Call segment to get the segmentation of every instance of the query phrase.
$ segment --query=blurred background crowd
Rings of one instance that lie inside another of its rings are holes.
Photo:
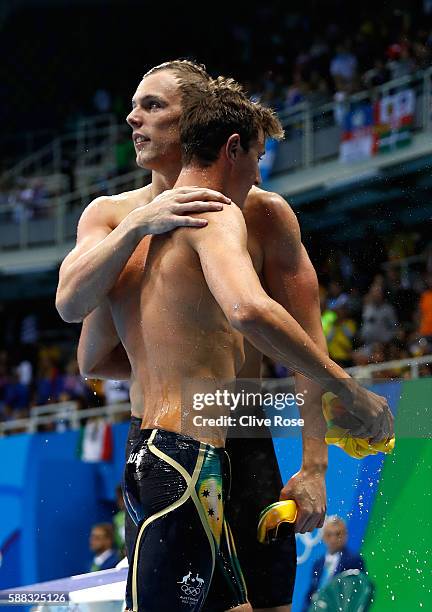
[[[122,123],[130,107],[130,99],[140,75],[151,65],[178,55],[178,31],[182,31],[182,55],[205,61],[211,74],[229,73],[243,83],[251,95],[273,106],[282,114],[303,103],[313,106],[341,100],[352,94],[429,67],[432,59],[432,3],[427,1],[387,3],[383,5],[365,1],[353,11],[341,0],[320,3],[310,0],[286,9],[286,2],[258,3],[249,11],[236,5],[222,5],[208,21],[216,35],[207,39],[207,32],[193,25],[183,10],[178,12],[176,23],[163,24],[163,55],[149,43],[143,54],[137,53],[131,36],[126,35],[132,27],[134,1],[126,12],[118,2],[112,2],[102,29],[99,8],[72,3],[69,16],[78,23],[85,18],[84,29],[52,28],[62,22],[55,8],[50,7],[50,18],[31,5],[26,8],[27,19],[22,24],[19,11],[2,14],[0,49],[6,51],[18,29],[24,42],[17,61],[4,54],[6,67],[0,80],[3,155],[0,162],[0,220],[4,221],[42,220],[56,213],[56,196],[73,193],[79,188],[77,178],[78,150],[69,149],[61,156],[60,179],[37,175],[11,177],[7,170],[21,157],[36,150],[38,144],[77,130],[89,116],[109,116]],[[331,357],[345,367],[380,363],[432,354],[432,244],[426,226],[407,230],[402,223],[383,235],[372,223],[367,242],[335,243],[325,232],[302,235],[318,274],[323,326]],[[85,381],[79,374],[75,355],[80,326],[63,324],[54,308],[55,274],[48,279],[41,274],[34,282],[39,288],[32,299],[24,299],[32,280],[20,296],[0,301],[0,420],[29,416],[33,407],[72,399],[84,408],[127,400],[127,383]],[[113,147],[113,164],[101,166],[93,197],[105,193],[106,181],[136,169],[132,142],[127,131],[118,135]],[[104,47],[106,55],[90,62],[103,37],[122,40],[121,54],[115,45]],[[409,367],[393,367],[373,373],[373,377],[410,377]],[[266,362],[268,376],[291,375],[284,367]],[[204,35],[208,44],[202,58],[194,52]],[[146,24],[134,24],[138,36],[149,36]],[[431,375],[431,365],[421,365],[419,375]],[[80,156],[89,151],[84,144],[79,151]],[[148,18],[151,23],[153,8],[148,6]],[[61,91],[54,85],[59,82],[65,84]],[[223,41],[216,34],[223,31]]]
[[[350,94],[379,86],[388,81],[412,74],[431,65],[432,47],[431,7],[428,2],[399,2],[397,7],[391,3],[377,6],[367,1],[357,6],[354,16],[346,4],[338,0],[329,1],[320,9],[317,2],[309,0],[300,7],[293,5],[288,13],[284,2],[277,1],[268,6],[260,3],[249,12],[231,5],[225,14],[223,2],[220,12],[213,16],[212,29],[223,31],[223,46],[230,49],[230,53],[220,54],[221,40],[210,41],[204,58],[196,57],[197,40],[205,33],[197,31],[180,12],[176,27],[185,34],[183,55],[206,61],[211,74],[228,74],[242,82],[251,96],[270,105],[283,114],[303,102],[313,107],[335,100],[341,102]],[[129,60],[120,66],[114,45],[94,74],[87,60],[89,49],[97,48],[100,32],[98,11],[86,6],[85,19],[94,36],[92,44],[85,37],[85,31],[62,32],[62,40],[56,40],[54,59],[50,47],[29,41],[25,43],[19,67],[22,80],[11,82],[17,75],[15,60],[13,70],[7,70],[9,59],[5,61],[5,72],[0,91],[4,103],[1,110],[6,129],[1,139],[8,148],[0,161],[0,172],[25,152],[32,153],[37,141],[48,142],[56,135],[74,132],[89,117],[100,114],[113,114],[119,122],[123,122],[130,108],[130,99],[139,77],[146,67],[161,62],[160,52],[151,48],[146,50],[145,65],[136,54],[129,55],[126,47],[132,43],[123,34],[129,27],[129,16],[114,3],[104,23],[104,35],[122,38],[122,56]],[[9,204],[11,218],[43,216],[54,212],[47,197],[74,191],[76,155],[72,152],[61,162],[65,180],[60,184],[19,177],[11,181],[0,175],[0,206]],[[135,168],[133,147],[128,137],[120,137],[115,145],[115,162],[109,173],[100,176],[101,186],[110,177]],[[33,127],[16,137],[28,83],[33,78],[31,115]],[[28,29],[29,38],[35,25],[41,33],[51,34],[49,20],[43,21],[39,12],[34,10],[33,17],[18,25],[23,39]],[[177,57],[172,24],[167,24],[164,34],[164,57]],[[6,50],[17,26],[12,15],[9,29],[3,32],[0,47]],[[55,85],[66,66],[69,70],[61,100]],[[83,11],[79,6],[70,6],[75,18],[79,20]],[[68,57],[71,43],[76,51],[74,58]],[[148,7],[150,22],[152,8]]]

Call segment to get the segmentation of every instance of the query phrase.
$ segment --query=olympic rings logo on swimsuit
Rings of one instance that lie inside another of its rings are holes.
[[[184,584],[181,586],[181,590],[186,594],[184,595],[189,595],[195,597],[199,595],[201,591],[201,587],[195,587]]]

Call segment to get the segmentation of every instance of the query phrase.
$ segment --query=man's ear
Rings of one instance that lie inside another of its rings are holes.
[[[240,138],[239,134],[232,134],[227,141],[225,147],[225,152],[227,159],[233,163],[236,161],[241,146],[240,142]]]

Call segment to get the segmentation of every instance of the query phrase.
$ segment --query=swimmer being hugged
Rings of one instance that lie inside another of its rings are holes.
[[[223,479],[223,441],[219,428],[202,428],[199,440],[180,435],[182,404],[182,384],[185,379],[203,378],[220,380],[234,378],[242,363],[242,337],[246,336],[258,349],[320,381],[329,380],[329,386],[353,404],[352,385],[348,375],[321,352],[286,311],[264,293],[247,250],[247,235],[241,208],[252,185],[259,183],[258,161],[264,150],[265,136],[282,136],[279,122],[269,110],[248,101],[237,84],[230,80],[220,79],[208,85],[208,92],[186,84],[180,86],[183,96],[184,113],[180,122],[183,166],[175,186],[184,187],[194,185],[215,189],[231,198],[234,203],[216,215],[205,213],[208,223],[205,229],[183,228],[168,236],[153,237],[148,247],[144,272],[141,277],[140,309],[133,302],[129,308],[120,300],[112,305],[114,318],[125,332],[121,339],[130,357],[135,377],[142,383],[145,405],[141,436],[134,448],[145,452],[141,463],[128,463],[126,474],[126,498],[139,526],[128,583],[134,609],[176,609],[184,602],[174,585],[190,571],[204,579],[203,589],[207,596],[206,607],[224,602],[225,610],[246,603],[246,589],[234,553],[230,532],[223,515],[223,501],[227,486]],[[204,598],[189,602],[191,609],[200,610]],[[214,603],[212,587],[225,583],[225,593],[219,585]],[[153,570],[164,567],[159,584]],[[125,289],[118,286],[118,296],[125,295]],[[148,478],[156,479],[157,485],[149,486]],[[137,340],[136,328],[143,329]]]

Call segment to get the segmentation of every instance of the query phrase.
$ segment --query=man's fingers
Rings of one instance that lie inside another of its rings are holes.
[[[380,442],[384,440],[389,440],[393,437],[394,433],[393,422],[393,417],[389,410],[383,416],[382,425],[378,433],[371,437],[371,442]]]
[[[355,430],[359,428],[364,428],[363,423],[355,416],[350,413],[346,412],[338,416],[333,419],[333,423],[339,427],[350,430]]]
[[[177,227],[205,227],[208,223],[207,219],[202,219],[186,216],[182,216],[180,215],[173,218],[173,223]]]
[[[379,419],[378,419],[371,425],[369,438],[372,440],[379,438],[383,439],[387,437],[388,433],[388,429],[386,417],[383,413]]]
[[[369,440],[377,435],[380,435],[381,428],[378,422],[370,425],[365,423],[363,426],[353,430],[349,433],[354,437],[361,438]]]
[[[183,203],[200,200],[211,200],[221,202],[228,204],[231,204],[231,199],[217,191],[209,189],[199,188],[194,188],[185,193],[179,194],[176,198],[177,202]]]
[[[362,424],[352,429],[348,430],[348,434],[353,437],[358,438],[369,439],[371,436],[371,430],[368,425],[364,424]]]
[[[221,202],[205,201],[192,201],[192,202],[180,204],[175,205],[174,212],[179,214],[188,213],[204,212],[219,211],[223,209],[223,205]]]
[[[311,532],[318,526],[319,522],[319,514],[315,512],[314,512],[310,514],[309,515],[306,521],[304,522],[303,527],[303,532],[301,533]]]
[[[295,524],[295,532],[298,533],[304,533],[304,526],[307,522],[308,514],[300,510],[298,513],[297,518]]]
[[[303,533],[312,532],[315,528],[319,528],[323,526],[324,521],[325,517],[325,513],[300,511],[297,518],[295,525],[295,532],[299,533]]]

